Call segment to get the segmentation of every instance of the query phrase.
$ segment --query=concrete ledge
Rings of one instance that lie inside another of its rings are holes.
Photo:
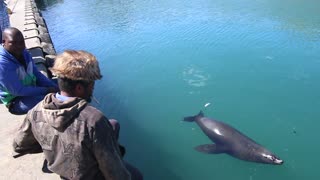
[[[42,167],[44,159],[42,153],[38,154],[27,155],[14,159],[12,156],[13,150],[12,145],[13,139],[17,130],[22,122],[25,116],[18,116],[9,114],[6,107],[2,104],[0,104],[0,136],[3,138],[0,138],[0,160],[1,158],[0,167],[0,179],[21,180],[19,179],[30,180],[57,180],[61,178],[55,174],[48,174],[42,172]]]
[[[52,41],[50,36],[49,33],[42,33],[44,34],[39,34],[39,35],[41,42],[46,42],[44,43],[52,44]]]
[[[27,49],[38,48],[42,48],[40,41],[41,40],[37,37],[33,38],[31,38],[25,39],[25,42]]]
[[[40,33],[41,34],[48,33],[48,31],[46,27],[44,26],[39,25],[38,28],[38,29]]]
[[[37,37],[39,36],[39,34],[38,30],[34,30],[36,29],[22,32],[23,34],[25,39]]]
[[[37,24],[36,23],[35,19],[28,19],[30,20],[25,20],[25,25],[33,24]]]
[[[41,56],[34,56],[33,59],[39,71],[43,74],[48,77],[48,70],[47,72],[46,62],[45,58],[44,58]]]
[[[42,26],[45,27],[46,26],[45,21],[42,17],[35,17],[35,19],[37,24]]]
[[[41,46],[43,51],[45,55],[55,55],[56,53],[52,44],[51,43],[41,42]]]
[[[24,30],[25,31],[29,30],[33,30],[37,29],[37,25],[35,24],[25,24],[24,27],[23,31]]]
[[[25,16],[25,20],[31,20],[36,18],[33,16]]]
[[[31,48],[33,49],[28,49],[29,53],[33,56],[31,57],[35,57],[39,56],[44,57],[44,56],[43,52],[41,48]]]

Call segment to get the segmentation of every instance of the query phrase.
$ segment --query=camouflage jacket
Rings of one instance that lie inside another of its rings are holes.
[[[117,141],[110,123],[106,117],[97,109],[87,104],[85,100],[78,98],[71,98],[63,102],[56,99],[55,94],[49,94],[37,105],[33,109],[29,111],[15,138],[13,143],[14,151],[19,154],[43,152],[48,163],[48,169],[66,179],[88,179],[102,180],[106,179],[111,180],[123,180],[130,179],[130,174],[125,167],[124,162],[121,157]]]

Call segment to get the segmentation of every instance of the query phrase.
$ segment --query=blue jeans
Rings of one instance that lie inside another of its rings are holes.
[[[16,115],[21,115],[25,114],[37,104],[42,100],[44,99],[45,95],[41,95],[39,96],[28,96],[16,97],[11,103],[9,108],[9,112]]]

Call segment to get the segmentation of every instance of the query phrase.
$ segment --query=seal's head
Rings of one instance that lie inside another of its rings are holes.
[[[263,162],[270,164],[281,165],[285,162],[284,161],[280,159],[280,158],[275,155],[271,154],[262,153],[261,155]]]

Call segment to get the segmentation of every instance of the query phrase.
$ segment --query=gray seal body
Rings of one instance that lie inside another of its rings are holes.
[[[210,154],[214,154],[225,153],[242,160],[260,163],[279,165],[283,164],[284,161],[279,158],[268,150],[234,128],[227,124],[216,120],[205,117],[202,112],[195,116],[185,117],[183,121],[191,122],[195,121],[202,130],[215,144],[206,144],[195,147],[197,151]]]

